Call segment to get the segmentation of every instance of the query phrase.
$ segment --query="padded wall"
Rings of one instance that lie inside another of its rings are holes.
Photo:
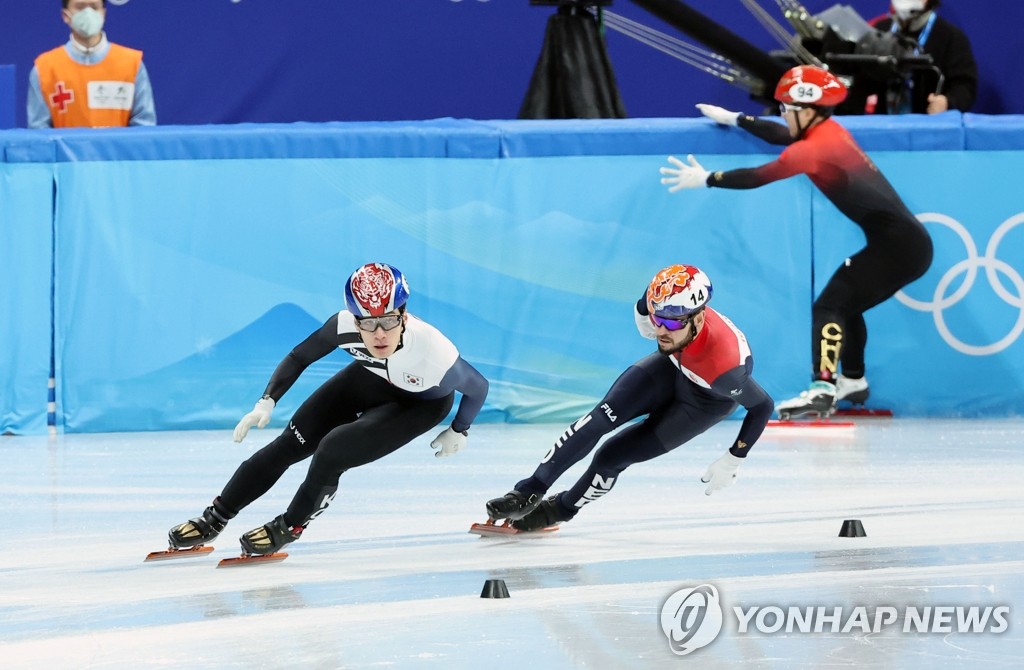
[[[756,376],[777,399],[796,392],[808,381],[810,303],[819,282],[862,242],[858,229],[839,215],[803,177],[745,192],[712,189],[668,194],[657,180],[666,154],[694,151],[710,170],[751,165],[773,158],[769,148],[742,133],[697,120],[484,123],[452,120],[418,123],[206,127],[0,133],[4,156],[4,230],[26,248],[11,276],[35,276],[34,293],[2,289],[16,312],[30,315],[4,336],[32,354],[8,361],[21,394],[8,414],[34,414],[24,396],[48,361],[50,230],[55,230],[53,342],[57,368],[58,426],[70,432],[230,427],[258,397],[274,367],[290,348],[342,306],[341,287],[353,268],[372,259],[390,262],[406,272],[413,286],[412,312],[440,327],[493,383],[483,420],[568,422],[587,410],[625,366],[653,348],[632,326],[631,306],[655,271],[675,261],[700,264],[716,282],[715,306],[745,329],[755,353]],[[850,127],[936,237],[936,264],[902,296],[869,312],[869,372],[876,400],[906,416],[998,416],[1023,412],[1024,228],[1012,178],[1024,164],[1024,151],[1006,149],[1023,133],[987,119],[949,114],[916,123],[857,119]],[[283,400],[278,422],[345,359],[335,355],[311,368]],[[10,424],[16,432],[38,430],[39,420]]]

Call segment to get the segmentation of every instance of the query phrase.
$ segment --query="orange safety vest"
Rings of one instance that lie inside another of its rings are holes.
[[[91,65],[83,65],[72,59],[63,45],[40,55],[35,61],[43,97],[49,108],[54,128],[73,127],[105,127],[128,126],[134,100],[135,81],[142,62],[142,52],[111,43],[109,51],[102,61]]]

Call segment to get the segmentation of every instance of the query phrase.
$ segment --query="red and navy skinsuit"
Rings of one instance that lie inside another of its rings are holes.
[[[610,491],[622,471],[629,466],[668,453],[726,418],[741,405],[748,410],[730,451],[733,455],[744,458],[763,431],[773,411],[773,400],[752,377],[753,359],[744,334],[727,319],[709,308],[705,308],[705,323],[697,337],[680,352],[669,355],[654,353],[636,362],[621,374],[598,404],[588,413],[569,426],[551,448],[531,477],[516,484],[515,489],[527,495],[543,495],[561,474],[591,452],[601,438],[621,426],[625,426],[606,440],[594,456],[587,470],[572,487],[556,496],[563,518],[570,519],[584,506]],[[645,295],[634,308],[637,325],[643,337],[656,338],[654,327],[649,320]],[[628,425],[629,421],[645,415],[644,420]]]
[[[814,303],[812,317],[812,367],[814,378],[834,381],[841,365],[843,374],[855,378],[863,377],[865,371],[864,352],[867,336],[863,313],[894,295],[897,291],[924,274],[931,264],[933,253],[932,241],[925,228],[909,210],[889,182],[846,130],[833,119],[828,118],[804,132],[801,139],[795,140],[789,135],[788,128],[773,121],[740,115],[738,126],[770,143],[788,146],[776,160],[760,166],[712,173],[707,180],[707,186],[736,189],[750,189],[799,174],[805,174],[838,209],[862,229],[867,245],[848,259],[836,270]]]

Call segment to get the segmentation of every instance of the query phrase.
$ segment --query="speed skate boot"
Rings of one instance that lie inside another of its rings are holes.
[[[243,551],[250,555],[263,555],[275,553],[288,544],[298,539],[304,530],[304,526],[290,526],[286,523],[283,513],[267,524],[247,532],[240,537],[240,541]]]
[[[799,396],[779,403],[775,408],[782,420],[802,417],[808,415],[816,415],[824,418],[829,416],[835,411],[836,385],[830,382],[819,380],[811,383],[809,390],[801,392]]]
[[[486,508],[489,518],[496,520],[501,519],[519,520],[535,510],[541,503],[543,499],[540,494],[526,494],[516,490],[512,490],[500,498],[492,499],[486,503]]]
[[[522,531],[535,531],[556,525],[562,522],[569,521],[573,516],[558,503],[557,496],[553,496],[544,500],[531,512],[521,519],[512,522],[513,528]]]
[[[229,520],[219,513],[212,504],[204,510],[202,516],[190,520],[172,528],[168,534],[170,546],[175,549],[187,549],[213,541],[223,530]]]
[[[866,378],[849,378],[842,375],[838,377],[836,385],[836,403],[845,401],[855,405],[864,405],[870,394],[869,386]]]

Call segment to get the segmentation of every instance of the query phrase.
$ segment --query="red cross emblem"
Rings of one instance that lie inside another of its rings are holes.
[[[50,97],[50,101],[52,106],[56,107],[59,113],[65,113],[67,109],[67,104],[74,101],[74,92],[70,89],[66,89],[64,81],[58,81],[55,86],[55,91]]]

